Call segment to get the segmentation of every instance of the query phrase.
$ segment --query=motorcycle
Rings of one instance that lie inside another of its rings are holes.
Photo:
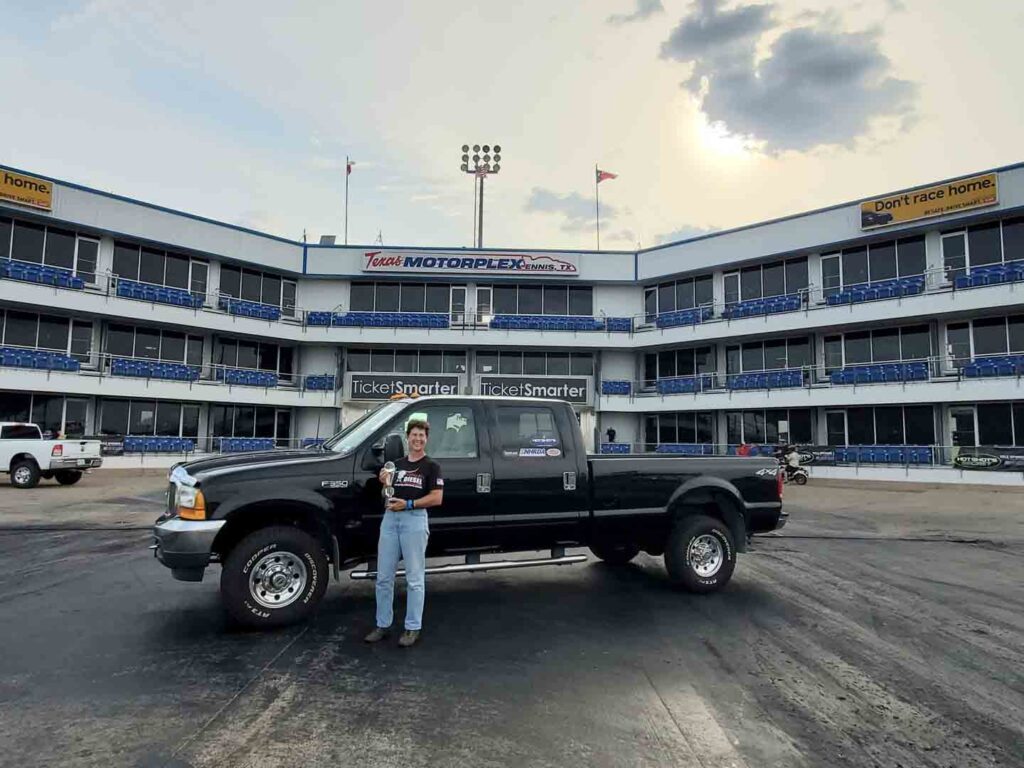
[[[807,484],[809,477],[809,473],[805,468],[800,466],[794,467],[790,467],[783,458],[779,460],[785,484],[794,483],[801,486]]]

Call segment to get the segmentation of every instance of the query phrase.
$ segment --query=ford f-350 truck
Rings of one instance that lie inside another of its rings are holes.
[[[200,581],[210,563],[221,563],[221,596],[228,613],[240,623],[261,627],[285,625],[306,618],[321,600],[331,572],[337,580],[343,568],[354,578],[374,578],[377,538],[385,507],[378,475],[383,463],[405,455],[405,425],[411,418],[426,419],[431,427],[426,453],[441,465],[444,482],[443,506],[430,510],[428,558],[458,556],[465,561],[428,566],[428,574],[575,563],[588,558],[565,550],[584,546],[608,564],[625,564],[642,551],[664,558],[669,581],[694,593],[719,590],[730,580],[738,553],[745,550],[749,536],[777,529],[785,523],[781,480],[775,460],[743,457],[587,456],[573,408],[564,401],[517,398],[436,396],[386,402],[315,449],[206,458],[175,466],[170,473],[166,510],[154,525],[154,555],[181,581]],[[509,554],[544,551],[551,555],[512,559]]]

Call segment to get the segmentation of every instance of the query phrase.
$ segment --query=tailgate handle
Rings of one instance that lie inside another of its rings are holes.
[[[491,473],[478,473],[476,476],[476,489],[478,493],[491,493]]]
[[[576,491],[576,471],[568,471],[563,473],[563,489],[566,491]]]

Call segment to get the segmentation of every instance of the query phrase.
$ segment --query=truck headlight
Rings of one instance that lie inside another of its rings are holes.
[[[195,487],[185,486],[178,486],[175,495],[175,506],[178,514],[182,519],[205,520],[206,516],[205,499],[201,490]]]

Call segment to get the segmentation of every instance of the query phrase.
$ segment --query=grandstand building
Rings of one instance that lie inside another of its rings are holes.
[[[397,392],[557,397],[572,401],[594,451],[750,452],[781,441],[819,447],[840,462],[949,463],[957,446],[1024,446],[1024,164],[1015,166],[634,252],[325,246],[285,239],[16,169],[0,168],[0,420],[30,420],[68,436],[103,436],[107,452],[169,453],[265,449],[316,442]]]

